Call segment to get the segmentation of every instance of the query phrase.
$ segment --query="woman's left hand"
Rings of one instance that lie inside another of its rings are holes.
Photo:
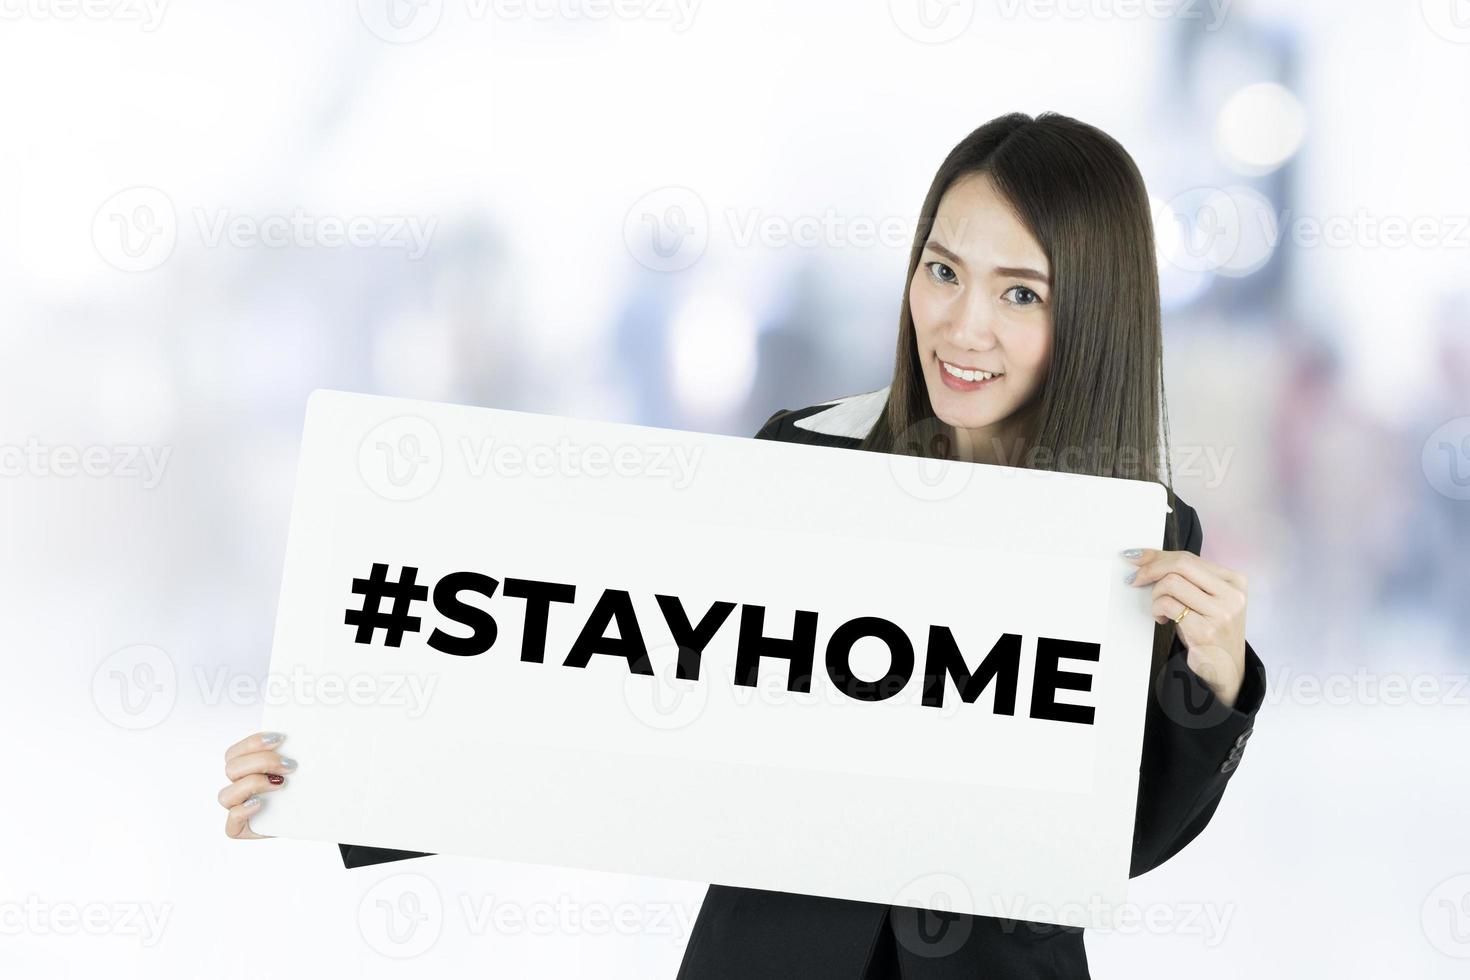
[[[1246,578],[1243,574],[1213,563],[1189,551],[1168,551],[1144,548],[1125,551],[1124,558],[1137,566],[1130,583],[1135,586],[1153,585],[1151,610],[1158,624],[1177,619],[1186,607],[1191,611],[1175,627],[1187,650],[1187,664],[1227,707],[1233,707],[1244,679],[1245,659]]]

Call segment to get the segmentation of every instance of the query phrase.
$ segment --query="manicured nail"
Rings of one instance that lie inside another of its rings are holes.
[[[277,774],[267,774],[268,781],[274,785],[281,785],[284,781],[284,776]]]
[[[1142,550],[1138,548],[1129,548],[1121,552],[1122,556],[1126,558],[1136,558],[1141,556]]]
[[[294,770],[297,766],[296,760],[282,756],[279,762],[280,767],[289,770]]]
[[[1126,575],[1124,581],[1128,584],[1132,584],[1134,581],[1138,573],[1136,570]]]
[[[282,733],[274,732],[262,733],[261,741],[264,746],[271,746],[277,744],[283,740],[284,736]]]
[[[259,806],[262,801],[260,797],[257,795],[249,798],[241,805],[251,807]]]

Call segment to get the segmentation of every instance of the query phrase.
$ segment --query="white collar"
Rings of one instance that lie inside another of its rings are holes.
[[[829,403],[831,407],[793,422],[795,426],[827,435],[858,439],[864,438],[873,427],[886,403],[890,385],[873,391],[845,397]]]

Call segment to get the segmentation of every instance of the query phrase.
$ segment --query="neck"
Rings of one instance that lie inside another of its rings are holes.
[[[957,458],[963,461],[996,465],[1019,465],[1031,441],[1034,419],[1031,412],[1015,414],[990,425],[971,429],[954,427]]]
[[[963,461],[996,465],[1016,465],[1022,457],[1026,447],[1025,439],[1017,437],[1006,437],[980,430],[956,429],[957,458]]]

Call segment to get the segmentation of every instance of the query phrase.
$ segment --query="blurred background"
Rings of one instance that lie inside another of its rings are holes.
[[[1251,0],[864,0],[800,5],[761,0],[371,0],[319,8],[276,0],[187,6],[162,0],[7,0],[0,8],[0,583],[6,636],[0,705],[9,756],[0,825],[0,971],[17,978],[362,976],[673,977],[705,886],[446,857],[346,872],[329,844],[227,841],[216,799],[224,747],[258,727],[305,396],[324,387],[748,436],[770,415],[887,384],[910,239],[927,185],[946,152],[976,125],[1004,112],[1059,110],[1105,129],[1134,154],[1156,202],[1175,489],[1202,515],[1205,556],[1250,575],[1250,635],[1271,685],[1249,752],[1209,830],[1168,864],[1132,884],[1144,924],[1086,936],[1095,976],[1464,976],[1470,961],[1470,331],[1470,6],[1462,0],[1273,4]],[[438,903],[427,932],[407,944],[377,912],[412,893]]]

